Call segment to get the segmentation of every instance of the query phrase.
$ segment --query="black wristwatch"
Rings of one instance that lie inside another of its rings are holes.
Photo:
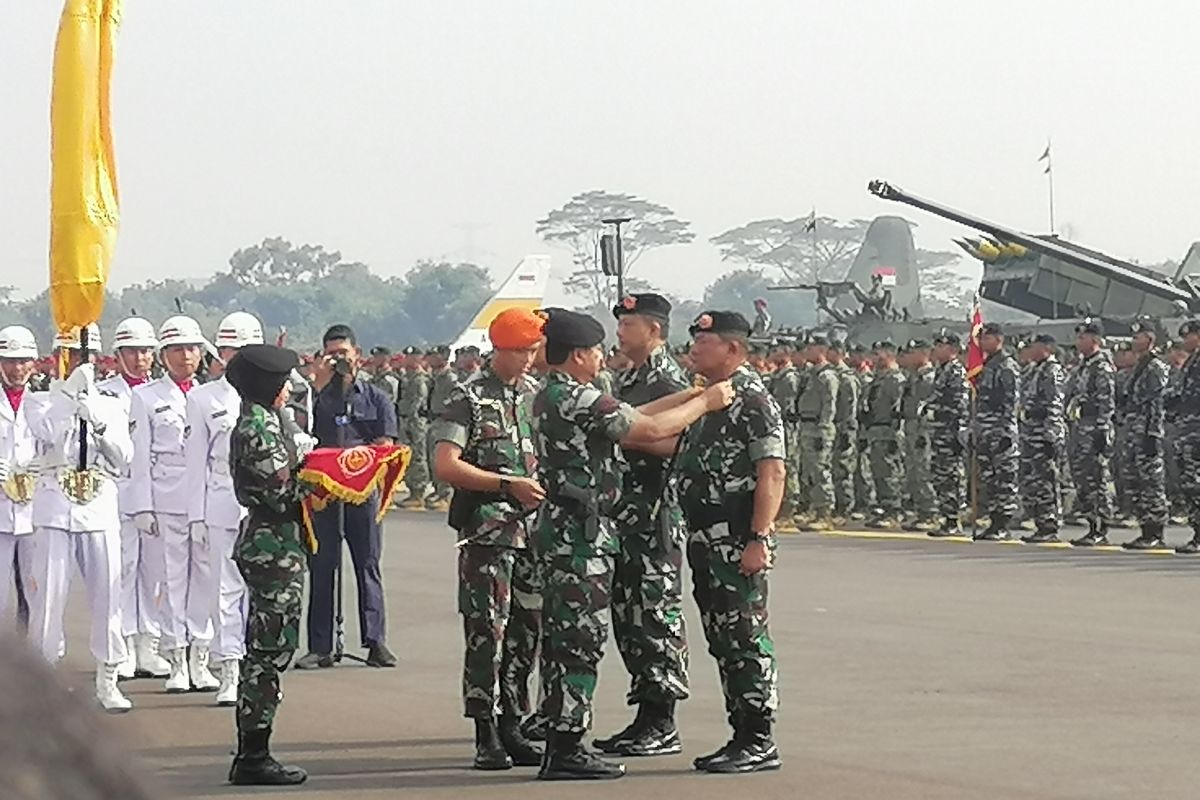
[[[508,477],[504,476],[500,476],[499,481],[499,493],[507,494],[511,482]]]

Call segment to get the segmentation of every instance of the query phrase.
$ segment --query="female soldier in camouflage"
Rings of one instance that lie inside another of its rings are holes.
[[[287,379],[298,358],[293,351],[267,345],[248,345],[228,365],[226,376],[242,398],[241,413],[230,440],[230,464],[237,501],[248,511],[234,549],[234,559],[248,587],[249,606],[246,654],[240,678],[237,708],[238,750],[228,777],[234,785],[290,785],[302,783],[308,775],[300,768],[281,765],[270,756],[269,743],[273,720],[280,700],[279,675],[290,663],[298,643],[303,590],[308,551],[301,533],[301,500],[305,491],[294,475],[300,461],[293,438],[285,434],[279,412],[288,397]]]

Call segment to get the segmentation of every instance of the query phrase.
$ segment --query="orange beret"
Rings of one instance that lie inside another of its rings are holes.
[[[543,337],[545,318],[526,308],[513,307],[506,309],[496,316],[489,327],[489,338],[494,348],[503,350],[528,348],[538,343]]]

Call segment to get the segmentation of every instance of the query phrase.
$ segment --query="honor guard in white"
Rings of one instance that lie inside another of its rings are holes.
[[[165,684],[166,692],[215,691],[220,685],[208,668],[209,648],[213,635],[213,583],[207,541],[194,541],[188,524],[189,484],[186,475],[185,441],[189,432],[186,419],[186,396],[193,388],[202,353],[207,344],[196,320],[186,316],[171,316],[159,330],[160,358],[165,371],[162,377],[134,389],[130,423],[135,451],[131,471],[131,510],[138,531],[162,537],[165,557],[166,602],[162,619],[162,648],[170,664],[170,674]]]
[[[188,434],[185,445],[189,532],[194,546],[206,541],[212,569],[215,623],[215,634],[211,649],[213,659],[220,664],[220,684],[216,697],[217,706],[236,706],[241,660],[245,653],[247,598],[245,583],[233,558],[233,550],[245,512],[236,499],[230,470],[229,453],[230,434],[239,418],[241,403],[238,392],[222,377],[190,391],[186,403]],[[215,343],[221,363],[226,364],[245,345],[263,343],[263,331],[258,319],[245,312],[234,312],[221,321]]]
[[[23,591],[27,603],[36,602],[37,584],[31,581],[37,537],[34,533],[32,513],[33,492],[39,467],[35,440],[30,430],[28,420],[36,411],[38,401],[27,388],[38,358],[36,341],[32,332],[22,326],[10,326],[0,329],[0,375],[4,396],[0,401],[0,547],[0,624],[7,624],[13,587],[17,576],[13,570],[18,566],[24,584],[16,590]]]
[[[170,664],[161,656],[160,643],[162,632],[161,619],[166,607],[165,559],[162,538],[139,530],[134,521],[132,484],[128,470],[117,480],[121,515],[122,621],[128,657],[119,670],[119,678],[126,679],[141,676],[165,678],[170,674]],[[115,332],[113,346],[117,369],[116,374],[96,385],[99,393],[119,399],[127,416],[130,412],[133,389],[150,381],[158,343],[153,326],[148,320],[131,316],[120,323]]]
[[[133,706],[117,687],[117,668],[126,657],[120,610],[120,522],[116,478],[125,473],[132,455],[127,418],[118,400],[99,394],[94,385],[94,366],[81,357],[78,337],[58,338],[56,348],[69,351],[70,377],[56,383],[29,423],[37,442],[42,468],[35,487],[33,522],[38,538],[31,580],[39,586],[30,610],[30,640],[52,664],[60,658],[64,619],[74,559],[84,580],[90,611],[90,649],[96,661],[96,699],[108,712],[126,712]],[[94,326],[89,326],[89,351],[98,352],[100,337]],[[81,422],[86,424],[86,437],[81,442]]]

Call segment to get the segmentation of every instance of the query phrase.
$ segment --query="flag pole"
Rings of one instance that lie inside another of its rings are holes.
[[[1046,157],[1047,164],[1045,172],[1048,180],[1048,204],[1050,231],[1051,235],[1056,234],[1053,170],[1052,151],[1050,138],[1048,137],[1046,150],[1047,158]]]

